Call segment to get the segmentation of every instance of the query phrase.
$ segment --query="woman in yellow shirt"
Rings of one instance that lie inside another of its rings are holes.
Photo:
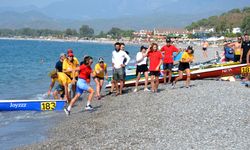
[[[186,83],[186,88],[189,88],[190,80],[190,63],[193,62],[194,58],[193,54],[194,52],[193,47],[189,46],[188,46],[187,50],[183,54],[181,60],[179,64],[178,71],[179,69],[179,75],[174,81],[172,84],[172,88],[175,88],[175,86],[178,80],[181,80],[183,77],[183,72],[185,71],[187,76]]]
[[[107,80],[108,78],[107,69],[107,65],[108,64],[104,63],[104,60],[101,56],[98,60],[98,62],[95,66],[94,71],[94,80],[96,84],[96,95],[99,101],[101,98],[101,94],[100,94],[104,81],[104,75]]]
[[[68,53],[68,56],[65,60],[64,58],[63,65],[63,71],[72,81],[72,87],[73,97],[75,96],[76,86],[75,84],[77,80],[78,74],[78,72],[74,70],[79,66],[79,63],[77,59],[75,58],[73,53]],[[71,92],[68,94],[71,95]]]

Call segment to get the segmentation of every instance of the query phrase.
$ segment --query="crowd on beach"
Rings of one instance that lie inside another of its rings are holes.
[[[67,115],[69,115],[73,106],[83,93],[84,91],[89,93],[85,110],[94,110],[90,103],[95,96],[99,101],[102,97],[101,92],[104,83],[104,79],[108,79],[107,65],[102,57],[98,58],[98,62],[92,70],[93,58],[90,56],[85,55],[82,62],[79,63],[78,59],[75,57],[72,49],[68,49],[67,54],[60,54],[60,59],[55,66],[55,70],[51,71],[49,75],[51,78],[51,82],[48,93],[49,96],[56,82],[58,82],[53,93],[54,98],[57,99],[61,98],[67,100],[68,105],[64,110]],[[172,42],[171,38],[166,38],[166,44],[160,48],[157,43],[151,43],[148,47],[142,46],[136,56],[136,82],[134,92],[138,92],[138,86],[142,74],[145,78],[144,91],[153,93],[158,92],[159,78],[161,74],[161,66],[163,66],[163,74],[164,84],[171,84],[174,89],[176,84],[176,83],[183,78],[183,73],[185,72],[187,77],[185,87],[190,89],[190,65],[194,60],[194,50],[192,46],[188,46],[184,51],[181,57],[178,61],[178,77],[172,80],[172,71],[174,64],[174,56],[180,52],[181,50],[176,47]],[[125,44],[117,42],[114,45],[114,50],[112,53],[112,85],[109,94],[115,93],[116,96],[123,94],[123,88],[125,83],[126,73],[126,67],[130,61],[129,53],[125,49]],[[224,46],[224,51],[225,61],[232,61],[250,64],[249,60],[250,52],[250,43],[248,35],[246,33],[243,37],[238,37],[236,42],[225,41]],[[208,41],[204,41],[202,45],[203,55],[206,59],[209,45]],[[96,89],[90,86],[91,77],[95,81]],[[148,85],[149,77],[151,86],[149,91]]]

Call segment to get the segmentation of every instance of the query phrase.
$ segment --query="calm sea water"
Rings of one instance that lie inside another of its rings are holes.
[[[107,44],[84,43],[66,42],[36,41],[14,40],[0,40],[0,72],[1,76],[0,81],[0,100],[21,99],[44,99],[50,83],[50,79],[48,76],[49,72],[54,69],[55,64],[59,58],[59,54],[67,51],[68,48],[72,48],[76,57],[81,61],[84,55],[89,55],[93,57],[95,62],[102,56],[110,67],[111,65],[111,54],[113,50],[113,44]],[[51,124],[53,125],[55,118],[65,117],[63,112],[0,112],[0,145],[1,149],[7,149],[26,144],[43,140],[46,136],[47,131]],[[136,54],[139,49],[139,46],[126,46],[126,50],[129,51],[132,59],[131,64],[135,63],[135,58]]]

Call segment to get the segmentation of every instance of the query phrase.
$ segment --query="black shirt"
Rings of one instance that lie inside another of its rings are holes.
[[[57,72],[62,72],[63,66],[63,62],[61,62],[60,60],[56,63],[55,68],[59,71]]]
[[[241,47],[243,50],[242,59],[242,63],[246,63],[246,58],[248,57],[246,57],[248,52],[250,48],[250,41],[246,42],[247,41],[243,41]]]

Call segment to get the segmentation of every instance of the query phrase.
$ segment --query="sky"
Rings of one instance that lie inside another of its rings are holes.
[[[0,7],[20,7],[29,5],[33,5],[37,7],[43,7],[48,5],[54,2],[61,1],[59,0],[0,0]]]

